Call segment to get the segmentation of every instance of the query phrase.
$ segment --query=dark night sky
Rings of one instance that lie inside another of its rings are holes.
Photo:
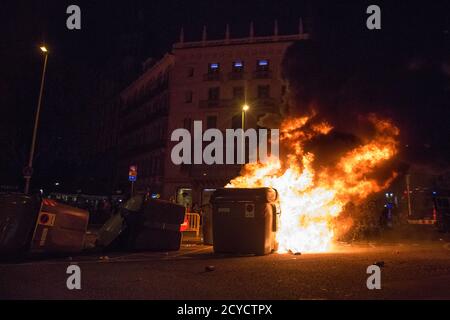
[[[449,60],[450,7],[447,1],[301,1],[101,1],[32,0],[26,1],[3,1],[1,5],[0,82],[0,102],[1,108],[0,131],[3,150],[0,163],[0,184],[21,184],[20,172],[27,156],[38,92],[42,61],[37,45],[45,42],[51,50],[38,141],[37,167],[43,172],[61,171],[57,175],[74,168],[83,156],[82,136],[86,133],[79,124],[91,116],[88,103],[96,96],[95,81],[100,74],[107,76],[129,55],[140,61],[148,57],[159,57],[170,49],[170,45],[177,40],[180,27],[184,26],[186,40],[200,40],[202,25],[208,25],[208,38],[222,38],[226,23],[230,23],[232,37],[246,36],[249,21],[254,21],[256,35],[271,34],[274,18],[279,20],[280,33],[293,33],[297,31],[298,17],[307,17],[314,28],[315,35],[331,57],[338,53],[346,56],[342,66],[350,68],[363,64],[361,57],[352,67],[352,48],[365,46],[365,52],[379,52],[376,67],[381,68],[394,59],[384,59],[387,52],[400,59],[416,56],[428,57],[428,63]],[[437,135],[445,138],[441,141],[450,141],[449,129],[445,122],[449,123],[448,102],[437,101],[438,109],[431,108],[427,114],[441,122]],[[365,28],[365,9],[368,4],[379,4],[382,8],[382,30],[369,33]],[[82,29],[78,31],[66,30],[66,7],[71,4],[80,5],[82,13]],[[437,92],[430,89],[443,85],[444,92],[438,99],[448,99],[448,87],[437,80],[431,85],[425,85],[423,96],[424,101]],[[411,119],[421,118],[420,106],[414,103],[416,110],[411,110]],[[432,121],[416,127],[425,137]],[[125,39],[131,35],[138,39],[132,47]],[[405,86],[404,90],[411,90],[412,86]],[[442,110],[447,110],[447,114],[441,115]],[[380,73],[380,82],[385,81]],[[450,149],[449,143],[444,148]]]

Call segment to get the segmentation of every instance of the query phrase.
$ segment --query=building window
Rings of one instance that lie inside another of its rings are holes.
[[[287,87],[285,86],[287,85],[282,85],[281,90],[281,94],[282,96],[286,94]]]
[[[191,103],[192,101],[193,94],[192,91],[186,91],[185,94],[185,103]]]
[[[269,61],[265,59],[260,59],[262,60],[257,60],[257,65],[256,67],[257,71],[265,71],[269,70]]]
[[[187,70],[187,77],[193,77],[194,75],[194,69],[193,67],[189,67]]]
[[[187,131],[191,131],[192,123],[192,119],[190,118],[185,118],[183,122],[183,128],[189,130]]]
[[[220,71],[220,67],[219,63],[210,63],[208,66],[208,73],[218,73]]]
[[[220,88],[218,87],[211,87],[213,88],[209,88],[208,93],[208,100],[219,100],[220,98]]]
[[[240,86],[238,87],[233,87],[233,99],[244,99],[244,87]]]
[[[232,70],[234,73],[238,73],[243,72],[244,68],[244,64],[243,61],[234,61],[232,66]]]
[[[260,98],[269,98],[270,96],[270,86],[268,85],[264,85],[262,86],[258,86],[257,89],[257,97]]]
[[[217,116],[207,116],[207,129],[213,128],[217,128]]]

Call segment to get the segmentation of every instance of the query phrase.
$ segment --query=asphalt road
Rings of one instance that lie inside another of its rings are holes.
[[[185,245],[179,252],[161,253],[116,253],[103,257],[99,255],[72,257],[47,258],[21,262],[0,264],[0,299],[450,299],[450,243],[448,239],[395,241],[386,243],[371,242],[352,244],[339,243],[333,253],[296,255],[288,254],[273,254],[266,256],[236,256],[214,255],[211,247],[199,245]],[[367,290],[367,267],[376,262],[384,262],[381,272],[381,290]],[[68,290],[66,286],[66,269],[73,262],[81,267],[81,290]],[[206,266],[213,266],[212,271],[206,271]]]

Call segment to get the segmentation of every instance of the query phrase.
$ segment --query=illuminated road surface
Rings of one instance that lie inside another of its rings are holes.
[[[211,247],[198,245],[184,246],[179,252],[161,253],[116,253],[103,257],[96,255],[35,260],[18,263],[0,263],[0,298],[37,299],[199,299],[319,299],[416,298],[450,298],[450,242],[446,239],[431,241],[409,242],[342,244],[338,245],[335,253],[294,255],[290,254],[274,254],[259,257],[249,256],[226,256],[213,254]],[[385,266],[381,268],[381,290],[368,290],[366,284],[368,265],[383,261]],[[77,263],[81,268],[81,290],[68,290],[66,286],[66,270],[70,263]],[[213,266],[212,271],[206,271],[207,266]]]

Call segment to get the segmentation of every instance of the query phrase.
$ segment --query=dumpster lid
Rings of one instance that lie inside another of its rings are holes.
[[[211,198],[211,202],[223,201],[246,200],[260,201],[269,202],[275,202],[278,198],[278,193],[276,189],[268,187],[262,187],[260,188],[221,188],[216,190],[213,194]]]

